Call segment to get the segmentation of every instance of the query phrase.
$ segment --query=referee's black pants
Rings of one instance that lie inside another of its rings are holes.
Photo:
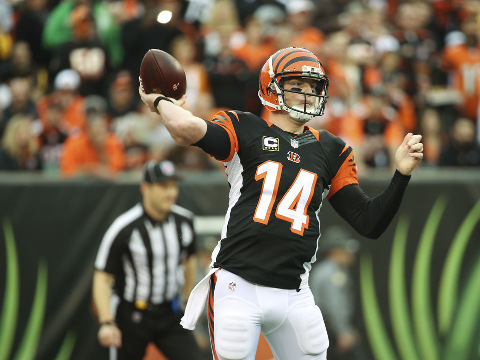
[[[123,301],[121,301],[117,309],[116,320],[118,326],[122,333],[122,347],[116,350],[117,354],[117,360],[142,360],[145,354],[148,343],[153,342],[161,352],[170,360],[198,360],[202,359],[200,351],[192,332],[183,328],[180,324],[180,320],[183,315],[181,312],[174,312],[170,302],[160,305],[156,305],[154,308],[146,310],[139,310],[133,304]]]

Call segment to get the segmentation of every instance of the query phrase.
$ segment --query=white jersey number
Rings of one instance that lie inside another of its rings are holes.
[[[291,231],[296,234],[303,235],[304,229],[308,228],[309,218],[307,214],[307,208],[312,198],[317,178],[317,175],[301,168],[295,180],[278,204],[275,214],[277,218],[287,221],[291,223]],[[262,191],[259,199],[253,219],[257,223],[268,224],[271,213],[278,191],[279,184],[283,167],[281,163],[272,161],[268,161],[258,166],[255,177],[256,181],[263,179]]]

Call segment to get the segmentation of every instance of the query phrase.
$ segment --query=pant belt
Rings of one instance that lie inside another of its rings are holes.
[[[158,310],[162,310],[166,308],[170,308],[171,306],[171,301],[167,301],[159,304],[155,304],[141,300],[136,300],[133,304],[136,309],[144,311],[146,310],[153,311]]]

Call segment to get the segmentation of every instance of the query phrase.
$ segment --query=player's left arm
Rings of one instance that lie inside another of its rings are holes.
[[[329,199],[332,206],[340,216],[346,220],[357,232],[363,236],[370,238],[378,238],[386,229],[399,209],[404,193],[411,176],[402,175],[397,169],[388,187],[380,194],[372,198],[365,194],[358,184],[352,184],[344,187],[339,190]]]
[[[410,175],[423,157],[423,145],[421,142],[421,136],[409,133],[405,137],[402,143],[397,150],[395,157],[395,161],[397,169],[388,187],[380,194],[372,198],[366,195],[357,183],[353,182],[344,186],[336,190],[333,195],[329,198],[330,202],[339,215],[352,225],[352,227],[362,235],[371,238],[378,238],[386,229],[399,209],[406,188],[410,179]]]

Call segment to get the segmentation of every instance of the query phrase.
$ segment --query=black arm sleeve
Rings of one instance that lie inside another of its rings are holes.
[[[207,130],[205,136],[197,142],[191,145],[199,147],[207,153],[213,156],[218,159],[225,159],[229,156],[231,147],[229,135],[225,129],[219,125],[208,121],[206,121],[207,125]]]
[[[349,223],[357,232],[366,237],[374,239],[378,238],[386,229],[399,209],[404,193],[411,176],[406,176],[396,171],[388,187],[381,193],[375,197],[369,198],[358,185],[350,185],[346,186],[333,195],[330,199],[330,203],[338,214]]]

